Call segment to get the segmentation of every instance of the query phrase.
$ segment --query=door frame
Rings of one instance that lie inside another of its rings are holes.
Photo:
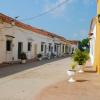
[[[21,57],[21,54],[23,50],[23,42],[18,42],[18,59],[22,58]]]

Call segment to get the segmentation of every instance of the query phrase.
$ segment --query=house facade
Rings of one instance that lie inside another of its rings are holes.
[[[22,52],[25,52],[27,56],[28,59],[32,59],[36,58],[37,54],[41,54],[40,53],[45,57],[52,54],[52,53],[56,55],[57,56],[62,56],[68,52],[67,47],[67,40],[63,37],[62,37],[50,32],[48,32],[44,30],[33,27],[29,25],[27,25],[14,19],[10,17],[0,13],[0,63],[16,61],[18,61],[20,60],[20,56]]]
[[[67,47],[68,45],[68,50],[67,50],[69,54],[73,54],[78,47],[78,45],[79,41],[75,40],[68,40],[68,44]]]
[[[90,37],[90,54],[91,62],[92,64],[99,74],[100,74],[100,0],[97,0],[97,14],[96,18],[92,20],[92,26],[91,24],[92,30],[90,27],[89,39]]]
[[[90,48],[90,57],[91,63],[93,66],[94,62],[95,58],[94,59],[95,55],[95,50],[96,36],[96,18],[97,17],[93,18],[91,22],[89,34]]]
[[[100,74],[100,45],[99,47],[100,39],[100,33],[99,35],[100,31],[100,0],[97,0],[97,14],[96,27],[96,37],[95,50],[95,56],[94,67],[96,68],[98,73]]]

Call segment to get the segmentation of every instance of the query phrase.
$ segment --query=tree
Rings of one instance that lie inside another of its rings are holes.
[[[88,47],[89,41],[89,39],[87,38],[85,39],[83,39],[82,42],[82,47]]]
[[[84,50],[89,51],[89,39],[87,38],[85,39],[84,39],[81,41],[79,41],[79,49],[82,51],[86,51]]]

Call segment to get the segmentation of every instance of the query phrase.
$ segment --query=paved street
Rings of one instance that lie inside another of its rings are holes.
[[[96,72],[92,67],[88,66],[87,65],[84,69],[84,73],[79,73],[77,72],[75,76],[76,82],[74,83],[70,83],[67,81],[66,80],[66,79],[55,84],[49,86],[44,89],[36,96],[35,100],[100,100],[100,75],[96,73]]]
[[[42,89],[46,88],[46,87],[61,81],[66,80],[67,76],[66,75],[66,69],[71,61],[71,59],[69,58],[61,58],[57,59],[48,61],[45,61],[30,63],[22,65],[20,64],[7,67],[3,68],[0,69],[0,100],[34,100],[34,98]]]

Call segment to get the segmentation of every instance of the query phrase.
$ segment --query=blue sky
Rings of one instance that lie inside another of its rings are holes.
[[[56,10],[45,15],[32,20],[22,21],[25,23],[32,25],[32,26],[47,30],[48,31],[53,32],[59,35],[61,35],[68,39],[73,39],[77,40],[81,39],[86,38],[89,30],[90,22],[92,17],[96,16],[96,0],[70,0],[62,6],[57,9]],[[13,17],[20,16],[18,19],[19,20],[28,18],[33,17],[52,8],[56,6],[60,3],[64,1],[65,0],[0,0],[0,12],[9,16]]]

